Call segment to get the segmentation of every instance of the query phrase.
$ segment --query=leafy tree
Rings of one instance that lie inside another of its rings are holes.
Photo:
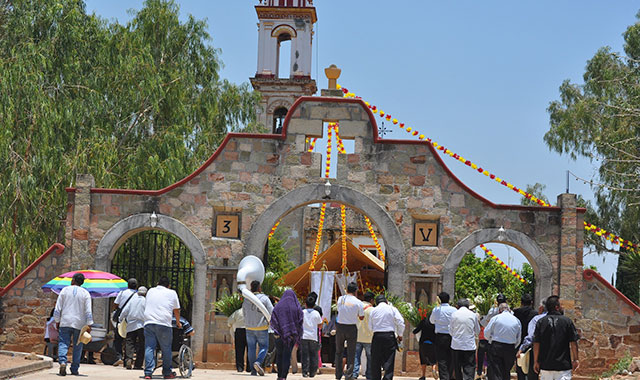
[[[269,239],[266,263],[266,270],[275,274],[277,279],[292,270],[296,267],[294,263],[290,261],[290,249],[286,249],[285,246],[286,241],[284,237],[284,233],[282,229],[277,229],[271,239]]]
[[[596,195],[596,201],[598,208],[597,217],[590,215],[588,221],[634,242],[640,241],[640,157],[640,92],[637,84],[640,79],[640,22],[628,27],[624,34],[624,54],[615,52],[609,47],[600,48],[587,64],[583,78],[585,84],[579,85],[566,80],[560,87],[560,100],[551,102],[549,108],[551,129],[545,134],[544,140],[550,148],[560,153],[566,153],[575,159],[580,156],[590,159],[599,168],[596,176],[584,180],[591,183]],[[638,281],[632,284],[627,281],[623,266],[618,266],[618,279],[624,279],[625,288],[620,290],[638,303]],[[592,243],[598,252],[613,250],[601,239],[593,239],[585,243]],[[620,264],[628,260],[622,258]]]
[[[526,285],[516,279],[512,274],[508,272],[487,255],[482,259],[477,257],[471,252],[465,255],[460,263],[455,276],[455,296],[457,299],[462,298],[467,298],[473,300],[478,296],[494,299],[498,293],[504,294],[512,307],[518,307],[522,294],[527,293],[534,295],[535,285],[533,270],[529,264],[525,263],[522,270],[519,274],[529,283]]]
[[[221,64],[218,51],[211,46],[205,22],[189,16],[181,23],[178,6],[172,1],[150,0],[125,24],[108,22],[93,14],[87,14],[84,3],[78,0],[0,1],[0,163],[0,245],[5,251],[0,257],[0,282],[5,283],[54,242],[61,239],[61,220],[65,218],[66,186],[73,185],[76,173],[92,173],[98,186],[157,189],[168,185],[188,175],[212,153],[229,129],[255,128],[254,108],[258,95],[250,91],[248,84],[236,85],[220,78],[218,74]]]

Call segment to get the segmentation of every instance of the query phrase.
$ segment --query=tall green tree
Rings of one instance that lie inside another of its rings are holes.
[[[591,181],[596,195],[597,217],[589,221],[634,242],[640,241],[640,90],[638,84],[640,79],[640,22],[628,27],[624,33],[624,53],[615,52],[609,47],[603,47],[588,61],[581,85],[566,80],[560,87],[560,99],[552,102],[548,108],[551,126],[544,139],[550,148],[560,153],[566,153],[573,158],[586,157],[598,168],[597,174],[585,180]],[[638,283],[631,284],[626,279],[623,266],[619,266],[618,279],[625,278],[625,294],[638,303]],[[601,239],[590,241],[601,252],[613,249]]]
[[[98,186],[159,189],[185,177],[202,163],[214,150],[228,131],[255,127],[254,108],[258,95],[250,91],[248,84],[236,85],[218,77],[221,64],[218,50],[212,47],[206,23],[191,16],[180,22],[178,6],[172,1],[150,0],[125,24],[108,22],[93,14],[87,14],[84,3],[78,0],[0,0],[0,198],[0,283],[5,283],[55,241],[61,239],[61,222],[65,217],[66,194],[63,187],[73,185],[76,173],[92,173]]]

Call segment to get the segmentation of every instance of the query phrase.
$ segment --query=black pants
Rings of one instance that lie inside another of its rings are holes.
[[[288,343],[284,341],[279,337],[275,339],[275,344],[277,355],[276,361],[278,376],[279,379],[285,379],[289,371],[291,359],[291,354],[294,343]]]
[[[319,345],[318,341],[311,340],[307,339],[302,339],[300,343],[299,350],[301,353],[302,369],[302,373],[313,377],[316,375],[318,368],[318,355]]]
[[[534,371],[534,363],[535,365],[533,358],[533,347],[531,347],[530,352],[529,370],[527,375],[527,380],[539,380],[539,374]]]
[[[455,376],[456,380],[474,380],[474,372],[476,363],[475,359],[476,351],[471,351],[453,350],[455,365]]]
[[[344,374],[346,379],[350,379],[352,377],[354,365],[357,337],[357,325],[351,325],[336,323],[336,343],[335,366],[336,370],[335,375],[335,379],[341,379],[343,372],[342,360],[344,351],[344,343],[347,342],[347,366]]]
[[[507,344],[494,341],[489,345],[489,356],[488,379],[491,380],[510,380],[510,371],[514,364],[515,360],[516,348],[514,344]]]
[[[382,376],[382,370],[384,370],[384,380],[393,380],[395,356],[397,345],[396,337],[394,332],[375,332],[373,336],[371,347],[371,380],[380,380]]]
[[[275,343],[276,339],[274,333],[269,333],[269,344],[267,352],[263,364],[263,368],[266,368],[265,369],[275,363],[276,363],[277,360],[276,355],[277,357],[277,352]]]
[[[247,353],[246,358],[246,368],[247,372],[251,372],[252,368],[249,363],[248,358],[246,334],[246,328],[237,328],[234,332],[235,360],[237,371],[241,372],[245,370],[245,353]]]
[[[453,365],[451,345],[451,335],[447,334],[438,333],[436,336],[436,355],[438,364],[439,378],[441,380],[450,380],[453,370]]]
[[[113,346],[117,353],[117,358],[118,360],[122,358],[123,348],[123,343],[124,339],[122,338],[118,332],[117,326],[114,331],[114,341]]]
[[[484,366],[485,358],[487,356],[488,350],[488,346],[489,344],[487,340],[483,339],[479,341],[477,351],[477,375],[482,375]]]
[[[144,363],[145,351],[145,345],[144,328],[141,328],[127,333],[125,341],[125,364],[132,361],[135,353],[135,364],[132,365],[137,368],[142,368]]]

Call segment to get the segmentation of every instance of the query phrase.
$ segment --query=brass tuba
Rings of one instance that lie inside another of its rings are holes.
[[[265,273],[264,265],[258,257],[251,255],[246,255],[241,261],[238,266],[237,279],[238,288],[241,292],[243,296],[254,304],[266,318],[269,323],[271,316],[270,314],[264,305],[249,289],[251,282],[256,280],[262,283],[264,279]]]

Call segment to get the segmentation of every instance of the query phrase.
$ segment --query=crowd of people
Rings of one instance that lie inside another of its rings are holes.
[[[420,380],[426,380],[427,367],[431,367],[431,375],[442,380],[473,380],[481,378],[492,380],[508,380],[515,364],[518,380],[542,380],[569,379],[579,364],[577,349],[578,336],[572,321],[565,317],[557,295],[544,300],[537,310],[533,308],[531,295],[526,294],[521,297],[521,307],[512,310],[503,294],[497,296],[495,305],[485,316],[480,316],[468,299],[458,299],[455,307],[449,304],[450,295],[443,291],[438,296],[440,303],[412,330],[419,340],[419,354],[422,373]],[[285,379],[293,362],[292,373],[297,367],[294,347],[299,346],[303,377],[314,377],[322,366],[320,351],[323,327],[329,323],[334,325],[331,332],[335,337],[335,379],[356,380],[362,373],[367,380],[393,379],[395,354],[402,346],[404,319],[398,310],[381,295],[375,296],[370,292],[363,293],[361,301],[357,296],[357,287],[355,283],[348,284],[346,294],[337,299],[337,315],[333,318],[322,317],[323,312],[316,303],[317,295],[313,292],[306,297],[303,308],[292,290],[287,290],[274,308],[270,298],[260,292],[260,284],[256,281],[251,284],[251,289],[271,314],[271,323],[250,300],[244,299],[241,310],[236,311],[229,320],[235,334],[237,371],[263,376],[268,365],[269,333],[273,334],[273,343],[278,379]],[[243,362],[248,348],[247,363]],[[244,324],[238,322],[244,318]]]
[[[156,366],[156,351],[158,347],[162,354],[162,366],[163,379],[176,379],[176,374],[172,369],[172,346],[174,328],[180,329],[185,337],[193,334],[193,330],[188,321],[180,316],[180,303],[176,292],[170,288],[168,277],[162,276],[155,287],[147,290],[144,286],[139,287],[136,279],[128,279],[128,288],[119,293],[114,302],[115,310],[112,318],[114,325],[121,324],[127,327],[115,333],[114,347],[117,357],[114,365],[124,364],[127,369],[144,369],[144,379],[151,379]],[[71,286],[64,287],[59,295],[51,318],[47,323],[45,335],[50,355],[54,352],[52,344],[57,331],[58,348],[59,376],[67,376],[67,354],[70,346],[74,345],[70,369],[71,375],[78,375],[84,344],[88,341],[82,336],[90,333],[93,322],[90,293],[82,287],[84,276],[79,272],[72,277]],[[124,352],[122,346],[125,342]]]
[[[335,380],[356,380],[362,373],[367,380],[392,380],[396,351],[401,350],[405,324],[403,316],[384,296],[365,291],[360,301],[356,282],[347,284],[346,294],[337,299],[337,313],[322,310],[316,303],[318,296],[312,292],[304,299],[304,309],[293,290],[286,290],[274,307],[271,298],[261,292],[260,282],[254,280],[250,285],[251,290],[267,312],[268,318],[252,300],[245,298],[241,308],[229,317],[228,322],[234,333],[237,371],[263,376],[267,367],[273,363],[276,367],[278,379],[286,379],[290,369],[298,370],[295,348],[300,352],[303,377],[314,378],[322,366],[320,349],[324,330],[328,328],[335,339]],[[427,366],[431,366],[433,377],[442,380],[474,380],[485,376],[490,380],[508,380],[515,362],[518,380],[567,380],[578,366],[578,334],[572,321],[564,315],[558,296],[548,297],[535,311],[530,294],[522,295],[520,308],[512,310],[503,295],[498,294],[495,306],[484,317],[478,314],[468,299],[458,299],[455,307],[449,304],[450,295],[443,291],[438,296],[440,303],[419,324],[412,332],[418,336],[420,361],[422,372],[421,380],[425,380]],[[116,339],[114,347],[119,357],[115,364],[123,364],[128,369],[144,369],[144,379],[151,379],[156,366],[154,353],[158,347],[164,358],[172,358],[173,328],[182,329],[185,335],[193,335],[193,329],[180,314],[180,304],[176,292],[170,288],[168,277],[161,277],[155,288],[138,287],[136,279],[129,279],[127,289],[119,293],[115,300],[114,322],[126,323],[125,338]],[[44,334],[51,355],[56,337],[58,342],[59,375],[67,375],[67,355],[70,345],[74,345],[70,373],[78,376],[83,344],[83,335],[90,333],[93,320],[90,294],[82,287],[84,276],[78,273],[73,276],[71,286],[62,288]],[[165,379],[175,378],[171,360],[162,360],[162,374]]]

